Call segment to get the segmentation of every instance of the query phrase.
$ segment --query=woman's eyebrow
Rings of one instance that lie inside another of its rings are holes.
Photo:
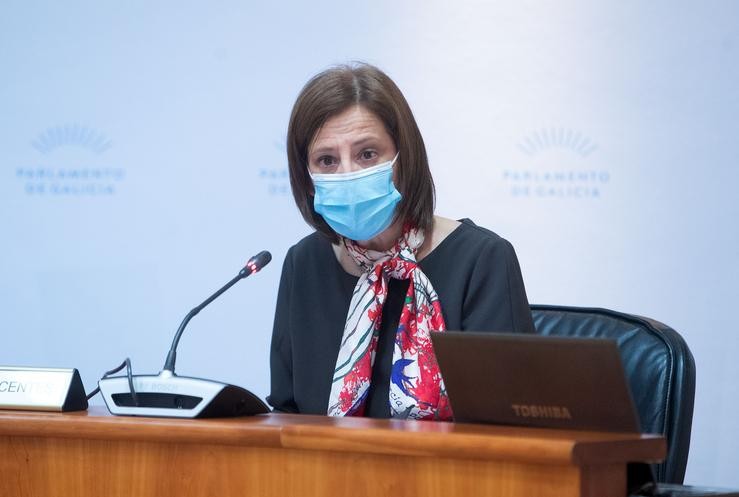
[[[367,143],[368,142],[378,141],[378,137],[374,135],[366,135],[361,137],[357,140],[353,142],[353,146],[362,145]]]
[[[327,145],[322,147],[313,149],[310,153],[309,155],[313,157],[324,154],[334,152],[336,147],[331,146]]]
[[[334,145],[330,145],[326,144],[313,149],[309,155],[314,158],[317,155],[334,152],[338,147]],[[352,142],[352,147],[362,146],[370,142],[375,142],[379,140],[377,136],[373,134],[368,134],[358,138],[358,139]]]

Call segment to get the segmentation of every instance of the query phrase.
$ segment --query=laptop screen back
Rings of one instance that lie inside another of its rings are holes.
[[[639,425],[617,346],[614,340],[587,338],[569,338],[503,333],[447,332],[431,333],[434,348],[456,421],[619,432],[639,432]]]

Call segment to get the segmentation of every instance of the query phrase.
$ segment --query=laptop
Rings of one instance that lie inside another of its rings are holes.
[[[456,421],[567,429],[619,432],[641,432],[638,419],[615,340],[596,338],[571,338],[505,333],[447,332],[431,332],[433,345]]]
[[[431,332],[432,341],[454,415],[455,421],[617,432],[641,432],[637,415],[615,340],[596,338],[573,338],[505,333],[447,332]],[[689,497],[714,495],[724,497],[739,497],[739,493],[724,490],[656,483],[651,465],[644,463],[627,463],[627,488],[631,497]]]

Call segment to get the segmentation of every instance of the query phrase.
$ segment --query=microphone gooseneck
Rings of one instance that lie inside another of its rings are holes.
[[[204,308],[239,281],[259,271],[271,261],[272,255],[267,251],[261,251],[250,259],[237,275],[212,295],[199,305],[191,310],[185,317],[179,327],[176,333],[166,359],[162,372],[168,372],[173,375],[175,371],[176,354],[176,350],[181,336],[190,320]]]

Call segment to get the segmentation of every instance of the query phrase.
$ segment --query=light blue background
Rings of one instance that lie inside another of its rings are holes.
[[[0,313],[3,317],[0,363],[78,367],[89,391],[100,374],[130,355],[137,373],[159,371],[174,332],[185,313],[233,276],[251,254],[269,248],[276,260],[261,273],[240,284],[193,320],[179,347],[178,372],[241,384],[264,398],[268,390],[268,348],[281,261],[290,245],[309,232],[296,211],[287,185],[284,139],[290,107],[305,80],[331,64],[359,58],[379,65],[395,79],[412,105],[427,144],[438,193],[438,213],[450,217],[469,217],[509,239],[517,249],[531,302],[602,306],[654,317],[683,333],[697,359],[698,383],[688,483],[739,486],[739,398],[735,309],[739,276],[736,184],[739,179],[739,4],[732,1],[681,2],[677,1],[419,2],[292,2],[261,5],[245,2],[5,2],[0,9]],[[107,143],[104,152],[87,143],[80,130]],[[88,179],[58,177],[85,171]]]

